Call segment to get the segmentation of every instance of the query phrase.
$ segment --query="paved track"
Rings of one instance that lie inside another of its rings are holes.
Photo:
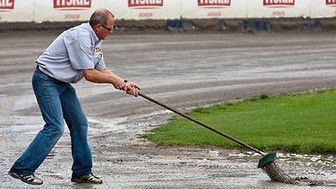
[[[240,99],[263,94],[274,95],[287,92],[298,92],[336,87],[336,65],[335,61],[336,39],[333,33],[285,33],[231,34],[175,34],[135,35],[117,34],[105,41],[103,47],[107,66],[116,73],[141,85],[144,93],[175,107],[184,108]],[[90,122],[90,135],[95,164],[95,172],[103,177],[105,184],[92,188],[294,188],[305,188],[305,186],[291,186],[278,183],[268,182],[268,177],[255,167],[258,157],[243,156],[239,151],[228,151],[224,149],[191,147],[160,147],[137,138],[138,135],[166,120],[170,115],[159,107],[140,98],[133,98],[113,89],[110,85],[100,85],[82,81],[75,85]],[[5,173],[43,124],[31,88],[31,75],[34,68],[34,60],[56,36],[56,32],[18,32],[14,33],[0,33],[0,147],[3,154],[0,158],[0,184],[5,188],[19,188],[27,186],[8,177]],[[70,184],[71,169],[70,135],[66,132],[54,150],[37,172],[45,181],[45,188],[75,188],[84,186]],[[335,165],[322,165],[312,162],[311,167],[299,162],[286,162],[281,159],[280,164],[292,174],[308,173],[308,175],[327,180],[335,180]]]

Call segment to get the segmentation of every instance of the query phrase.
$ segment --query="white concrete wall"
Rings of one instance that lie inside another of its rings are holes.
[[[189,18],[193,19],[204,18],[270,18],[293,17],[306,17],[315,18],[336,17],[336,0],[0,0],[0,22],[28,22],[33,21],[37,22],[50,21],[86,21],[95,9],[101,7],[105,7],[111,9],[117,19],[137,20],[152,19],[170,19]]]

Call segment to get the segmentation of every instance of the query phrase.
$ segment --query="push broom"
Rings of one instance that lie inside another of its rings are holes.
[[[259,161],[258,166],[258,168],[260,168],[267,173],[267,174],[271,179],[273,181],[282,182],[290,184],[294,184],[295,180],[296,179],[293,179],[281,170],[275,161],[276,159],[276,153],[266,153],[243,142],[231,136],[211,127],[201,122],[182,112],[168,106],[162,103],[157,101],[146,95],[139,92],[138,95],[148,100],[169,110],[193,122],[226,138],[236,143],[263,156]]]

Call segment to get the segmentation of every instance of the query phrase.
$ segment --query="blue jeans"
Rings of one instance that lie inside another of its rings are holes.
[[[66,122],[70,131],[73,163],[72,169],[73,173],[71,177],[75,178],[92,172],[92,156],[88,142],[88,122],[83,112],[75,90],[70,84],[61,82],[50,77],[38,70],[35,70],[32,79],[33,89],[45,123],[44,128],[37,134],[35,138],[22,155],[14,164],[11,170],[25,175],[29,175],[34,173],[36,169],[40,166],[64,132],[64,119]]]

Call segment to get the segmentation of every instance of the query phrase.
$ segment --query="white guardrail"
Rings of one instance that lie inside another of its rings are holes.
[[[64,21],[83,21],[87,20],[94,10],[101,7],[109,8],[115,15],[117,19],[136,20],[159,19],[174,19],[187,18],[191,19],[210,18],[282,18],[289,17],[293,18],[297,17],[310,18],[327,18],[336,16],[336,0],[0,0],[0,22],[25,22]]]

